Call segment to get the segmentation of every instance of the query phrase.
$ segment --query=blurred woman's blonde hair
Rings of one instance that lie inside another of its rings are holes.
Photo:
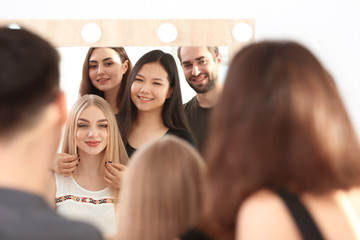
[[[167,240],[177,238],[188,229],[195,226],[198,222],[199,216],[203,203],[203,189],[205,169],[205,165],[199,153],[188,143],[174,136],[164,136],[164,137],[148,144],[143,148],[135,152],[130,162],[128,170],[125,174],[122,190],[120,196],[120,202],[118,210],[118,239],[127,240],[147,239],[148,240]]]

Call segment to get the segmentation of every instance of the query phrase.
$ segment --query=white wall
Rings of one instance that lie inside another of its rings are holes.
[[[126,0],[105,0],[101,1],[87,0],[65,0],[61,1],[41,0],[0,0],[0,19],[22,19],[26,18],[35,19],[170,19],[237,18],[255,18],[255,40],[272,39],[288,39],[295,40],[309,47],[320,59],[333,75],[337,82],[344,100],[357,131],[360,136],[360,113],[358,105],[360,101],[360,0],[243,0],[181,0],[177,1],[171,0],[154,0],[148,1]]]

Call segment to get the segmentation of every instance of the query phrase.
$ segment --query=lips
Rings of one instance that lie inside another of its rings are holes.
[[[153,99],[141,96],[139,96],[137,97],[141,100],[140,101],[144,102],[148,102],[152,100]]]
[[[84,142],[89,146],[92,147],[96,147],[102,142],[100,141],[88,141]]]
[[[105,83],[111,79],[109,78],[100,78],[95,81],[99,82],[101,84]]]
[[[192,82],[199,83],[207,79],[207,76],[205,75],[201,75],[197,77],[192,77],[191,80]]]

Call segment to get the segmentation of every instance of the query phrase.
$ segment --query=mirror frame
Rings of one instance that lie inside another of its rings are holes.
[[[254,19],[174,19],[170,20],[162,19],[145,19],[123,20],[119,19],[107,20],[82,20],[68,19],[50,20],[46,19],[42,20],[24,19],[12,19],[8,20],[0,20],[0,25],[17,24],[34,32],[45,38],[56,47],[75,46],[92,46],[96,47],[117,46],[211,46],[228,46],[230,59],[236,51],[249,42],[253,42],[255,38]],[[102,34],[100,40],[92,44],[87,42],[82,38],[81,33],[83,26],[88,23],[95,23],[100,27]],[[177,37],[173,42],[167,43],[161,41],[157,35],[157,29],[164,23],[168,23],[173,24],[176,28],[178,33]],[[237,23],[247,23],[252,29],[253,34],[250,40],[246,42],[240,42],[234,39],[232,35],[232,30]]]

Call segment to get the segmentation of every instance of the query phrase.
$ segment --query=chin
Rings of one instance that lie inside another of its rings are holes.
[[[97,86],[96,88],[99,90],[104,92],[109,90],[110,88],[102,86]]]
[[[95,156],[104,152],[105,150],[105,148],[103,149],[98,148],[94,149],[96,148],[92,148],[88,147],[90,148],[80,149],[80,148],[78,149],[82,151],[81,152],[88,155]]]

